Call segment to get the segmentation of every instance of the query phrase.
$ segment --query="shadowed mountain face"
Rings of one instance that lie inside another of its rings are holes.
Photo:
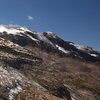
[[[100,80],[100,53],[90,47],[86,47],[74,44],[74,43],[66,41],[63,40],[53,33],[51,32],[41,32],[41,33],[30,30],[24,27],[16,26],[7,26],[1,25],[0,28],[0,100],[54,100],[99,100],[100,98],[100,84],[99,86]]]

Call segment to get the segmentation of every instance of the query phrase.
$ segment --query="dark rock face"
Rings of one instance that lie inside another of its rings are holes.
[[[56,90],[58,93],[58,97],[65,98],[68,100],[72,100],[71,97],[70,93],[67,88],[68,87],[62,86],[56,89]]]

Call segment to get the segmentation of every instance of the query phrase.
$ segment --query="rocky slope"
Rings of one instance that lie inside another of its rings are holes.
[[[100,84],[99,86],[100,80],[100,53],[93,49],[93,48],[81,46],[75,44],[71,42],[65,41],[61,39],[53,33],[49,32],[45,32],[41,33],[30,30],[24,27],[16,26],[11,26],[1,25],[0,28],[0,100],[54,100],[99,100],[100,98]]]

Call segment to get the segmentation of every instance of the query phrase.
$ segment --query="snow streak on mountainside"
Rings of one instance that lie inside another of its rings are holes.
[[[14,26],[10,25],[12,26],[2,25],[0,25],[0,32],[4,32],[4,31],[8,33],[9,34],[15,34],[15,35],[22,32],[27,32],[25,31],[29,32],[33,32],[28,29],[24,27]]]
[[[74,44],[75,43],[65,41],[58,37],[58,36],[51,32],[39,32],[33,31],[27,28],[19,26],[15,26],[11,25],[11,26],[4,25],[0,25],[0,37],[7,39],[13,42],[22,46],[27,46],[38,47],[50,52],[56,52],[62,55],[70,55],[74,57],[76,57],[80,59],[84,59],[88,61],[96,61],[100,60],[100,53],[94,50],[93,48],[87,47],[82,46]]]

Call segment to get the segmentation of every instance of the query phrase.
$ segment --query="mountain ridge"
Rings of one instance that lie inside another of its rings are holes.
[[[98,52],[93,49],[89,47],[86,47],[74,44],[74,43],[62,40],[62,39],[50,31],[49,33],[45,32],[39,33],[35,31],[32,31],[26,28],[17,26],[12,27],[8,26],[3,26],[1,27],[0,38],[0,100],[99,100],[100,98],[100,84],[99,86],[100,80],[99,81],[100,75],[100,67],[99,52]]]
[[[60,38],[55,34],[52,32],[39,32],[33,31],[25,27],[19,26],[9,26],[1,25],[0,28],[0,37],[7,39],[13,42],[22,46],[26,46],[29,45],[33,47],[35,46],[46,50],[46,51],[53,52],[57,52],[61,54],[62,55],[73,55],[71,56],[76,57],[80,59],[84,59],[88,61],[99,61],[100,59],[100,53],[95,50],[94,49],[90,47],[86,47],[78,45],[72,42],[65,41]]]

